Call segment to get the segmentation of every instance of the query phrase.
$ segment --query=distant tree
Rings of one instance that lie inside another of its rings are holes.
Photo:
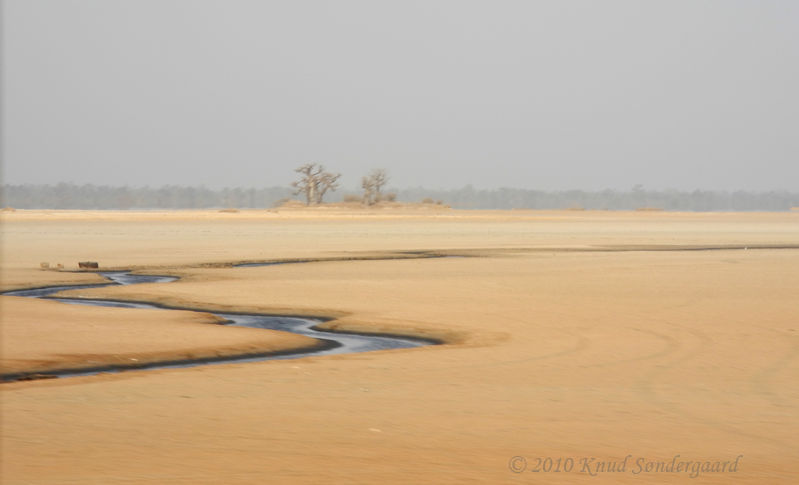
[[[294,170],[301,175],[300,180],[293,182],[292,185],[296,190],[295,195],[303,194],[306,200],[306,205],[318,204],[322,203],[325,193],[329,190],[335,191],[338,186],[338,180],[342,174],[335,174],[325,171],[324,165],[313,163],[308,163]]]
[[[316,193],[316,204],[321,204],[323,200],[324,195],[328,190],[335,191],[339,186],[338,180],[341,176],[341,174],[334,174],[327,172],[323,172],[320,176],[319,180],[319,184]]]
[[[362,187],[364,191],[363,202],[367,205],[372,205],[377,202],[383,200],[382,190],[388,182],[389,178],[386,169],[375,169],[369,175],[362,178]]]
[[[367,175],[362,178],[362,187],[364,191],[362,202],[366,205],[372,205],[374,202],[374,186],[372,180]]]

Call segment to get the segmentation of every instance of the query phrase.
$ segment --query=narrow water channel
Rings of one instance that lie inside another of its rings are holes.
[[[315,327],[325,320],[320,319],[245,313],[228,313],[206,312],[211,313],[225,320],[224,325],[258,328],[285,331],[314,338],[322,342],[321,346],[312,350],[287,351],[189,360],[179,360],[149,364],[118,366],[109,365],[77,370],[64,369],[46,372],[6,374],[2,375],[2,380],[9,381],[32,378],[85,376],[108,372],[119,372],[188,367],[236,362],[253,362],[282,359],[296,359],[312,355],[316,356],[408,348],[439,343],[432,340],[418,338],[370,335],[319,330]],[[179,279],[171,276],[139,275],[128,272],[102,272],[98,274],[108,279],[108,283],[85,285],[62,285],[4,292],[3,295],[48,299],[68,304],[128,308],[165,309],[180,310],[180,308],[154,304],[101,299],[63,298],[52,296],[63,290],[93,288],[116,285],[128,285],[146,283],[167,283]]]

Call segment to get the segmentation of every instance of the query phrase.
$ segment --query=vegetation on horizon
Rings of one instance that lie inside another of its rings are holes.
[[[397,202],[442,201],[457,209],[540,209],[635,210],[640,208],[685,211],[787,211],[799,206],[799,192],[775,191],[768,192],[695,190],[691,191],[634,189],[623,191],[614,190],[592,191],[573,190],[565,191],[548,191],[506,188],[483,190],[468,186],[458,189],[434,190],[421,187],[393,190]],[[61,183],[56,185],[2,185],[0,205],[20,209],[198,209],[221,208],[269,208],[292,197],[294,191],[288,187],[210,189],[206,187],[176,186],[149,187],[109,186]],[[346,192],[329,198],[332,203],[347,200],[353,202],[362,201],[364,196]]]
[[[296,189],[293,195],[298,195],[302,194],[306,200],[306,205],[317,205],[322,203],[325,194],[328,190],[335,191],[339,186],[338,181],[342,174],[336,174],[326,171],[323,165],[314,163],[307,163],[294,170],[301,175],[300,179],[292,183],[292,187]]]
[[[370,206],[382,201],[392,201],[396,200],[396,193],[383,194],[382,190],[387,185],[389,178],[386,169],[375,169],[369,175],[362,177],[363,199],[363,204]]]

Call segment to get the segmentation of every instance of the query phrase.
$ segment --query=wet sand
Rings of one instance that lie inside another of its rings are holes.
[[[653,247],[799,245],[799,214],[704,214],[516,211],[415,213],[298,212],[40,213],[4,213],[3,289],[93,276],[38,270],[39,263],[96,260],[108,268],[149,268],[184,277],[175,283],[78,291],[83,295],[144,300],[225,311],[233,309],[336,317],[327,326],[362,331],[440,337],[450,345],[362,354],[8,384],[2,384],[2,483],[206,483],[431,482],[671,483],[691,480],[686,473],[632,473],[638,460],[730,461],[743,454],[736,473],[701,473],[697,483],[786,483],[799,478],[794,441],[799,429],[799,336],[799,249],[739,249],[704,251],[579,251],[584,248],[625,249]],[[293,258],[372,256],[432,249],[470,257],[404,260],[336,261],[250,268],[206,267],[210,263]],[[30,328],[26,315],[58,316],[62,309],[34,302],[35,310],[11,305],[2,297],[3,342],[25,354],[44,350],[45,339],[9,333],[8,328]],[[140,309],[113,319],[134,329],[129,352],[152,351],[166,339],[153,336],[157,318],[140,328]],[[169,331],[192,336],[198,349],[221,337],[204,335],[196,329],[226,330],[180,312]],[[578,474],[581,459],[621,460],[631,454],[625,473]],[[577,464],[571,473],[532,473],[537,457],[573,458]],[[61,333],[56,340],[63,355],[87,353],[84,340]],[[97,333],[90,348],[114,348],[113,333]],[[508,463],[516,455],[527,457],[527,471],[514,475]],[[94,320],[82,315],[69,326]]]
[[[69,305],[58,302],[3,295],[2,310],[3,317],[0,367],[2,374],[31,373],[46,373],[52,371],[79,370],[107,366],[124,368],[165,361],[208,359],[234,355],[282,351],[291,348],[313,348],[319,343],[315,340],[281,332],[219,325],[221,319],[207,313],[170,310],[130,309]]]

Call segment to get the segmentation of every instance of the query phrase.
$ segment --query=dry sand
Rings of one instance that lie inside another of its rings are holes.
[[[105,267],[135,267],[184,276],[175,283],[79,291],[84,295],[147,300],[208,309],[241,309],[334,316],[331,328],[437,336],[449,344],[408,350],[7,384],[2,386],[2,483],[373,483],[377,482],[482,483],[789,483],[798,481],[799,389],[799,249],[753,249],[762,245],[799,246],[799,214],[707,214],[579,212],[355,212],[343,211],[118,213],[19,211],[2,215],[4,246],[2,284],[7,289],[94,276],[38,270],[39,263],[97,260]],[[156,333],[168,330],[198,348],[213,349],[220,335],[204,334],[204,330],[227,331],[187,312],[167,315],[155,330],[161,311],[72,308],[80,317],[63,321],[75,330],[57,334],[64,360],[87,352],[83,332],[112,356],[120,344],[115,331],[89,314],[104,311],[132,336],[125,352],[170,352]],[[53,354],[51,339],[28,338],[24,333],[31,312],[56,321],[63,313],[61,304],[2,297],[4,349]],[[290,258],[372,257],[424,249],[472,257],[410,260],[336,261],[253,268],[207,267],[211,263]],[[731,461],[743,454],[736,473],[634,473],[640,460],[670,461],[679,453],[680,460]],[[621,460],[631,454],[625,472],[581,474],[582,459]],[[532,473],[538,458],[575,459],[572,472]],[[254,330],[248,334],[261,345],[297,345]],[[516,454],[527,458],[527,471],[514,475],[508,463]],[[700,251],[634,250],[740,246],[753,248]]]

